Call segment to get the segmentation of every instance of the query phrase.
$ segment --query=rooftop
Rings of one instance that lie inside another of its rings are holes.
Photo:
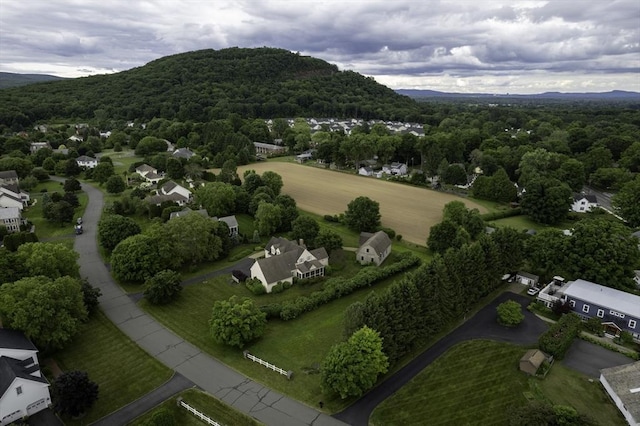
[[[614,309],[625,314],[640,318],[640,296],[597,284],[585,280],[579,279],[568,283],[562,291],[564,295]]]
[[[640,420],[640,361],[632,363],[604,369],[601,370],[601,381],[603,376],[611,388],[618,396],[627,410],[633,417],[636,421]]]

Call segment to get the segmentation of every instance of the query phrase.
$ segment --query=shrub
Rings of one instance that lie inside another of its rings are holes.
[[[271,288],[271,293],[274,294],[282,293],[285,289],[284,284],[284,282],[279,282]]]
[[[521,306],[518,302],[511,300],[502,303],[496,308],[498,316],[498,322],[503,325],[510,327],[516,326],[524,320],[524,316]]]
[[[585,330],[590,332],[594,334],[598,334],[603,331],[602,330],[602,325],[600,319],[596,317],[592,317],[582,324],[582,325]]]
[[[178,297],[182,289],[180,274],[171,270],[164,270],[157,273],[145,283],[146,288],[144,292],[144,297],[148,299],[150,303],[155,305],[166,304],[172,301]]]
[[[278,318],[282,315],[281,314],[282,307],[280,303],[270,303],[272,304],[265,305],[260,307],[260,310],[266,314],[267,319]]]
[[[390,239],[394,239],[396,237],[396,233],[393,229],[386,227],[380,227],[379,231],[380,230],[383,231],[388,235]]]
[[[522,214],[520,207],[502,211],[490,212],[479,216],[485,221],[492,221],[504,218],[518,216]]]
[[[336,215],[324,215],[324,217],[323,217],[325,221],[332,222],[336,223],[340,221]]]
[[[249,291],[250,291],[255,295],[261,295],[266,293],[266,289],[262,284],[260,280],[256,278],[251,278],[253,279],[248,279],[245,281],[245,285]]]
[[[397,234],[396,236],[396,240],[399,241],[401,241],[403,237],[401,234]]]

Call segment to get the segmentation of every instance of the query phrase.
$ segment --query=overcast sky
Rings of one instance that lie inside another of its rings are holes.
[[[640,91],[640,0],[568,0],[534,1],[464,0],[451,1],[409,0],[316,0],[231,0],[0,0],[0,71],[49,74],[71,77],[123,71],[170,54],[209,48],[270,46],[282,48],[323,59],[343,69],[354,70],[392,88],[426,89],[455,92],[512,93],[569,92],[623,90]]]

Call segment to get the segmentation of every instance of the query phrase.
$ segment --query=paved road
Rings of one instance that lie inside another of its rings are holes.
[[[169,381],[135,401],[93,423],[92,426],[101,426],[126,425],[141,415],[149,411],[171,397],[187,389],[195,387],[194,383],[187,379],[179,373],[175,373]]]
[[[76,238],[74,248],[79,254],[80,273],[82,277],[87,277],[93,286],[100,288],[102,295],[100,299],[101,308],[109,319],[142,348],[167,366],[226,403],[268,425],[288,426],[311,425],[317,426],[343,425],[339,420],[319,412],[310,407],[276,392],[241,375],[165,328],[137,306],[112,279],[98,252],[96,230],[103,206],[103,196],[100,191],[87,184],[82,184],[82,189],[90,196],[83,218],[86,232]]]
[[[508,299],[518,301],[525,309],[531,300],[527,297],[511,293],[504,293],[455,330],[441,339],[400,370],[380,384],[342,412],[334,415],[337,419],[354,426],[367,426],[371,414],[377,405],[393,394],[440,356],[457,343],[473,339],[488,339],[507,342],[522,345],[536,345],[539,335],[548,328],[546,324],[532,313],[523,308],[525,319],[521,325],[515,328],[501,327],[496,320],[496,306]]]
[[[599,378],[601,369],[631,363],[635,360],[617,352],[612,351],[592,343],[579,339],[575,339],[561,364],[594,378]]]

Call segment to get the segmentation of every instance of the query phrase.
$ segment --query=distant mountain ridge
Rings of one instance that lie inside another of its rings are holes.
[[[579,93],[559,92],[547,92],[536,94],[508,94],[466,93],[443,92],[430,90],[404,89],[397,89],[396,92],[402,95],[410,97],[414,99],[433,98],[508,98],[531,99],[546,99],[569,100],[640,100],[640,93],[638,92],[615,90],[607,92],[583,92]]]
[[[235,114],[245,118],[295,117],[305,116],[420,121],[421,107],[413,100],[394,91],[370,78],[352,71],[340,71],[338,67],[323,60],[282,49],[264,48],[232,48],[217,50],[208,49],[172,55],[155,60],[143,66],[112,74],[91,76],[17,87],[0,90],[0,125],[15,127],[57,117],[61,118],[119,120],[151,120],[155,118],[185,121],[208,122]]]
[[[16,73],[0,72],[0,89],[8,88],[13,87],[17,87],[36,83],[60,80],[65,80],[65,78],[52,75],[42,74],[24,74]]]

